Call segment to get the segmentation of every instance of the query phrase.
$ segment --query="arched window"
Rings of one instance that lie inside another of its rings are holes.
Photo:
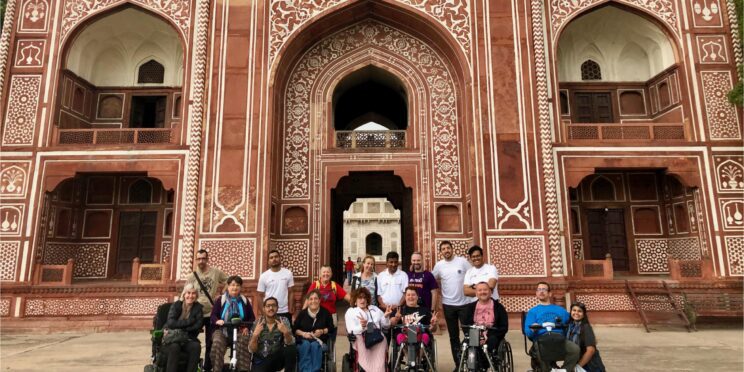
[[[581,76],[582,80],[601,80],[602,78],[601,71],[600,67],[598,63],[594,61],[589,59],[581,64]]]
[[[143,179],[139,179],[130,185],[128,192],[128,202],[135,204],[146,204],[152,202],[152,197],[153,189],[151,183]]]
[[[365,239],[365,246],[366,254],[376,256],[382,255],[382,238],[379,234],[375,233],[370,233]]]
[[[164,81],[164,66],[153,59],[139,66],[138,75],[138,83],[151,83],[162,84]]]
[[[382,69],[372,66],[367,66],[346,76],[335,88],[333,98],[334,124],[335,130],[354,130],[368,123],[375,123],[373,130],[377,129],[400,130],[407,128],[407,103],[406,92],[401,81],[394,75]]]

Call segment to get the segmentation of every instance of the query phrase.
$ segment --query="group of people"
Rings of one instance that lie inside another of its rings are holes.
[[[429,328],[420,334],[419,341],[428,346],[441,318],[437,309],[441,308],[448,332],[451,351],[456,365],[460,354],[460,326],[477,324],[490,327],[483,340],[494,351],[508,332],[508,315],[499,298],[497,268],[484,262],[482,247],[474,246],[468,250],[469,260],[455,255],[451,242],[443,241],[438,248],[440,259],[431,271],[424,270],[422,254],[413,252],[408,272],[400,269],[400,256],[395,252],[387,253],[385,271],[376,274],[374,257],[368,256],[361,260],[361,269],[348,277],[352,293],[347,293],[342,285],[332,280],[331,266],[321,266],[319,278],[309,284],[302,310],[296,311],[291,293],[294,282],[292,271],[282,267],[280,251],[272,250],[268,253],[268,269],[260,275],[257,288],[259,302],[257,321],[251,303],[241,292],[242,280],[239,276],[228,276],[216,268],[208,266],[208,252],[201,250],[197,253],[197,267],[187,280],[181,299],[171,307],[165,329],[184,329],[189,335],[189,343],[166,345],[168,371],[176,371],[180,354],[189,354],[187,371],[195,371],[199,358],[200,345],[197,336],[203,327],[205,334],[205,371],[220,370],[230,338],[227,326],[235,317],[252,324],[252,329],[242,328],[238,340],[238,370],[262,371],[294,370],[296,364],[301,371],[319,371],[329,342],[335,340],[337,328],[336,302],[344,300],[351,306],[345,313],[345,324],[348,335],[359,335],[377,329],[385,341],[369,345],[360,337],[356,337],[353,345],[359,365],[367,372],[384,372],[387,346],[393,339],[398,344],[405,342],[405,336],[388,331],[396,324],[422,324]],[[571,308],[570,316],[563,308],[550,304],[549,284],[541,282],[536,290],[540,304],[528,312],[527,319],[538,324],[556,314],[567,323],[566,364],[577,363],[590,371],[603,371],[592,367],[601,366],[594,336],[586,316],[586,309],[581,303]],[[541,335],[528,329],[528,335],[532,340]],[[223,285],[226,290],[215,299]]]

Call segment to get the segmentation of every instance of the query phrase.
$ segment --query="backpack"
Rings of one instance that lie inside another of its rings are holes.
[[[336,295],[337,295],[336,281],[331,281],[331,288],[335,296]],[[315,284],[315,288],[314,289],[320,290],[321,285],[320,280],[316,280],[314,284]]]

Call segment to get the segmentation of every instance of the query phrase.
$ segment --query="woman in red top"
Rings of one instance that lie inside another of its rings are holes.
[[[337,327],[336,302],[342,299],[348,302],[350,301],[350,295],[345,292],[342,285],[340,285],[331,279],[332,275],[332,270],[330,266],[322,266],[320,269],[320,273],[319,280],[312,282],[308,290],[308,293],[317,288],[321,295],[321,306],[327,310],[332,314],[334,327]],[[307,307],[306,303],[303,308]]]

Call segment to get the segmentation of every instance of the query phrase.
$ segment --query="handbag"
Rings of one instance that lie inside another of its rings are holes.
[[[189,335],[185,330],[181,329],[168,329],[165,333],[162,340],[163,345],[167,345],[169,344],[176,343],[181,344],[187,342],[189,339]]]
[[[366,348],[369,349],[373,348],[376,345],[384,340],[383,332],[374,324],[370,316],[367,326],[367,330],[362,333],[363,337]]]

